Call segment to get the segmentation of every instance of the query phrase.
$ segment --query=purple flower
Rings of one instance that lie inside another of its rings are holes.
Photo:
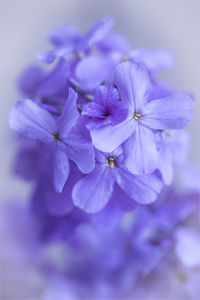
[[[74,27],[70,26],[55,29],[50,36],[50,40],[55,45],[55,49],[45,52],[39,54],[39,58],[44,62],[48,63],[52,63],[56,57],[63,58],[64,56],[70,65],[71,71],[68,80],[77,86],[82,90],[87,91],[92,91],[104,81],[108,79],[115,65],[119,62],[118,55],[115,53],[101,54],[101,50],[98,47],[98,43],[110,32],[114,22],[113,18],[109,17],[99,20],[85,35],[81,36]],[[93,49],[97,50],[95,53],[91,52]]]
[[[121,144],[124,143],[125,159],[125,165],[131,173],[138,174],[151,173],[158,167],[158,152],[156,148],[155,136],[154,135],[155,131],[169,129],[180,129],[185,127],[191,121],[193,114],[193,106],[192,101],[186,93],[175,93],[168,97],[148,102],[148,92],[150,85],[150,80],[147,71],[143,65],[136,63],[126,62],[118,65],[114,72],[114,82],[118,89],[122,100],[128,111],[128,116],[124,121],[114,126],[110,125],[96,128],[91,130],[91,136],[95,147],[104,152],[111,152]]]
[[[127,113],[127,109],[123,107],[123,105],[119,100],[119,94],[117,90],[111,86],[101,86],[96,90],[94,98],[94,101],[89,103],[85,105],[84,106],[82,110],[82,115],[85,115],[89,117],[89,119],[87,123],[87,128],[91,129],[111,124],[115,125],[123,121],[126,117]]]
[[[81,54],[97,44],[111,29],[114,24],[113,18],[109,17],[105,17],[100,20],[94,24],[92,28],[87,31],[85,35],[81,36],[78,32],[74,26],[68,26],[54,29],[50,35],[51,42],[55,45],[55,49],[45,52],[37,54],[41,60],[46,63],[52,63],[58,57],[63,57],[71,53],[76,54]]]
[[[91,144],[85,141],[83,137],[72,132],[72,128],[76,125],[79,115],[76,105],[77,94],[71,89],[69,89],[69,95],[62,113],[60,117],[55,121],[51,114],[30,100],[23,100],[18,102],[11,110],[9,116],[9,120],[11,128],[29,137],[30,138],[39,140],[42,142],[51,144],[53,148],[54,184],[57,191],[61,192],[69,174],[69,163],[68,159],[70,159],[76,163],[82,173],[88,173],[94,168],[94,157],[93,148]]]
[[[46,99],[49,102],[53,101],[58,103],[64,103],[68,89],[68,78],[70,71],[69,63],[65,60],[61,59],[52,70],[51,72],[47,73],[45,77],[41,82],[39,86],[36,91],[35,96],[41,99],[44,103]]]
[[[58,102],[66,96],[68,88],[67,81],[69,74],[69,64],[65,59],[61,59],[51,71],[47,73],[42,69],[36,66],[32,66],[23,72],[19,79],[18,85],[20,89],[26,97],[28,97],[41,100],[41,102],[48,100],[48,101],[53,100]]]
[[[162,187],[162,182],[155,174],[136,176],[129,172],[123,165],[124,158],[122,148],[120,147],[111,153],[102,153],[96,150],[96,166],[92,172],[78,181],[75,185],[72,194],[74,204],[89,213],[95,213],[103,209],[108,202],[112,194],[114,186],[116,182],[122,190],[127,193],[129,197],[137,202],[144,204],[147,204],[155,201]]]

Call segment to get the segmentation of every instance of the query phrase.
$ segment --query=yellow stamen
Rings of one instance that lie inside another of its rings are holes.
[[[135,112],[133,117],[135,120],[139,120],[140,119],[142,115],[139,113]]]
[[[57,132],[53,134],[55,141],[60,141],[61,140],[58,132]]]
[[[113,157],[108,157],[106,161],[106,165],[112,168],[114,168],[116,164],[116,159]]]

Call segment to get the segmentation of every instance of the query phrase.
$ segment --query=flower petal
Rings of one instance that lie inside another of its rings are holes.
[[[78,180],[80,179],[82,174],[80,172],[74,164],[70,164],[70,174],[63,188],[62,193],[57,193],[54,188],[54,185],[52,188],[52,180],[47,180],[47,177],[46,179],[44,192],[40,194],[39,201],[45,201],[46,211],[50,214],[58,216],[62,216],[67,214],[71,212],[73,210],[74,206],[72,200],[72,191],[73,187]],[[42,180],[45,180],[44,176]]]
[[[67,82],[69,74],[70,69],[69,64],[65,59],[60,59],[59,61],[49,74],[47,74],[47,75],[41,83],[37,90],[37,91],[36,95],[41,98],[48,98],[52,100],[53,100],[57,99],[61,92],[62,90],[62,94],[63,98],[66,94],[67,96],[68,86],[68,82]]]
[[[43,63],[50,64],[54,62],[56,58],[55,52],[52,50],[48,50],[50,51],[46,51],[37,53],[37,58]]]
[[[75,134],[70,134],[68,137],[63,140],[63,149],[67,155],[69,159],[75,162],[82,173],[86,174],[92,171],[95,165],[94,154],[94,152],[92,144],[87,142],[86,144],[85,140],[80,136]]]
[[[63,149],[63,147],[62,143],[58,141],[57,143],[56,141],[53,158],[54,176],[54,183],[56,191],[60,193],[62,190],[68,178],[69,174],[69,170],[70,170],[68,157]]]
[[[104,17],[95,23],[93,27],[89,30],[78,44],[76,48],[76,51],[82,51],[86,50],[94,45],[98,42],[102,40],[105,35],[110,31],[114,24],[114,19],[111,17]]]
[[[103,53],[107,54],[109,52],[116,52],[121,54],[122,55],[127,56],[131,49],[131,46],[129,42],[124,35],[111,31],[97,44],[98,49],[100,49]]]
[[[119,101],[119,94],[117,90],[111,86],[100,86],[95,92],[95,97],[93,102],[88,103],[84,105],[82,111],[82,115],[86,115],[90,117],[87,122],[87,128],[92,129],[102,126],[113,125],[120,123],[126,119],[127,115],[127,110],[123,105],[122,101]]]
[[[141,119],[141,124],[154,129],[181,129],[185,127],[191,120],[193,116],[193,103],[191,99],[188,94],[179,92],[168,97],[161,99],[154,100],[148,103],[143,111],[143,115]]]
[[[92,102],[85,104],[83,107],[82,111],[82,115],[85,115],[89,117],[93,117],[93,118],[95,117],[103,119],[105,118],[103,114],[104,114],[104,107],[98,103],[96,102]]]
[[[112,126],[110,125],[93,129],[90,131],[93,143],[96,148],[104,152],[111,152],[115,149],[127,139],[128,139],[133,132],[135,128],[135,124],[137,124],[131,119],[129,118],[124,121],[116,125]]]
[[[77,28],[74,26],[70,24],[69,25],[60,27],[53,28],[49,35],[49,39],[53,45],[58,47],[64,45],[73,45],[80,40],[81,37],[79,32]]]
[[[156,200],[161,189],[163,185],[162,181],[159,179],[157,175],[153,174],[138,176],[133,175],[124,168],[120,168],[118,173],[116,177],[118,185],[124,190],[124,192],[128,194],[129,198],[130,197],[137,202],[143,204],[148,204]]]
[[[136,128],[128,140],[124,143],[125,159],[124,163],[127,168],[131,173],[139,175],[151,173],[157,168],[158,162],[158,154],[154,138],[153,133],[150,129],[144,127],[137,124]]]
[[[82,90],[91,91],[98,87],[101,84],[107,79],[113,67],[113,62],[106,56],[86,56],[78,62],[75,72],[75,78],[77,81]]]
[[[122,100],[133,114],[135,112],[140,112],[141,109],[147,101],[147,91],[149,88],[150,83],[149,78],[147,71],[143,65],[138,63],[128,62],[123,62],[116,67],[113,74],[114,78],[114,82],[119,90]]]
[[[69,133],[71,129],[75,126],[79,116],[79,113],[77,109],[77,104],[76,102],[77,98],[77,94],[73,89],[69,88],[69,92],[67,100],[61,115],[58,120],[57,123],[57,129],[60,135],[60,137],[66,137]]]
[[[93,171],[89,174],[77,182],[73,189],[72,196],[74,204],[85,211],[89,213],[96,213],[103,209],[109,200],[111,196],[113,189],[113,181],[110,175],[109,169],[102,165],[97,165]]]
[[[175,58],[173,53],[167,50],[163,49],[151,49],[139,48],[134,50],[133,50],[130,55],[132,59],[135,59],[142,62],[147,68],[150,72],[154,72],[166,69],[172,67],[175,63]]]
[[[95,90],[94,101],[100,104],[102,104],[102,101],[105,104],[109,105],[110,101],[112,103],[117,101],[118,99],[119,101],[119,93],[117,89],[112,86],[109,85],[107,86],[104,85],[99,87]]]
[[[12,129],[33,139],[37,139],[43,142],[49,143],[53,141],[53,134],[56,129],[56,125],[55,121],[49,112],[48,112],[31,100],[23,100],[18,102],[17,102],[15,106],[10,110],[9,117],[9,123]]]
[[[43,69],[36,65],[33,65],[29,67],[20,75],[18,82],[18,86],[19,88],[27,98],[31,98],[35,97],[35,93],[37,90],[39,86],[44,79],[46,75],[45,71]]]

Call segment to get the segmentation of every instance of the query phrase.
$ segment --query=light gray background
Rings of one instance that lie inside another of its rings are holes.
[[[199,139],[200,123],[200,12],[200,0],[135,0],[129,1],[123,0],[119,1],[55,0],[0,0],[0,99],[1,103],[0,118],[0,131],[1,145],[0,149],[1,197],[5,200],[14,198],[26,199],[29,186],[11,174],[11,167],[16,147],[16,142],[8,126],[7,118],[9,109],[20,96],[16,88],[15,81],[21,70],[30,63],[36,61],[35,53],[48,48],[46,37],[48,32],[51,28],[69,23],[74,23],[84,32],[97,19],[105,15],[113,15],[116,20],[116,30],[120,31],[128,37],[134,47],[158,47],[167,48],[173,51],[177,58],[176,67],[160,75],[178,89],[193,92],[196,98],[195,107],[195,116],[189,128],[193,138],[191,154],[191,158],[195,163],[200,163],[200,143]]]

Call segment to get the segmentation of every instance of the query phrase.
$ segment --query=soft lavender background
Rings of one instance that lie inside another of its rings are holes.
[[[17,77],[21,70],[30,63],[36,61],[35,52],[47,49],[48,45],[46,38],[48,32],[51,28],[69,23],[74,23],[84,32],[95,20],[105,15],[113,15],[116,20],[116,28],[129,38],[133,47],[160,47],[167,48],[173,51],[177,57],[177,64],[175,68],[166,72],[161,76],[178,89],[192,92],[196,95],[195,112],[195,117],[189,128],[193,139],[192,144],[191,159],[196,163],[200,163],[200,141],[199,137],[200,121],[200,11],[200,0],[194,0],[158,0],[106,1],[98,0],[94,1],[82,0],[20,0],[16,1],[8,0],[0,1],[0,83],[1,108],[0,112],[1,164],[0,169],[1,199],[19,198],[25,201],[29,189],[29,185],[14,177],[11,173],[11,168],[16,148],[16,142],[8,126],[7,119],[9,108],[20,98],[15,83]]]

